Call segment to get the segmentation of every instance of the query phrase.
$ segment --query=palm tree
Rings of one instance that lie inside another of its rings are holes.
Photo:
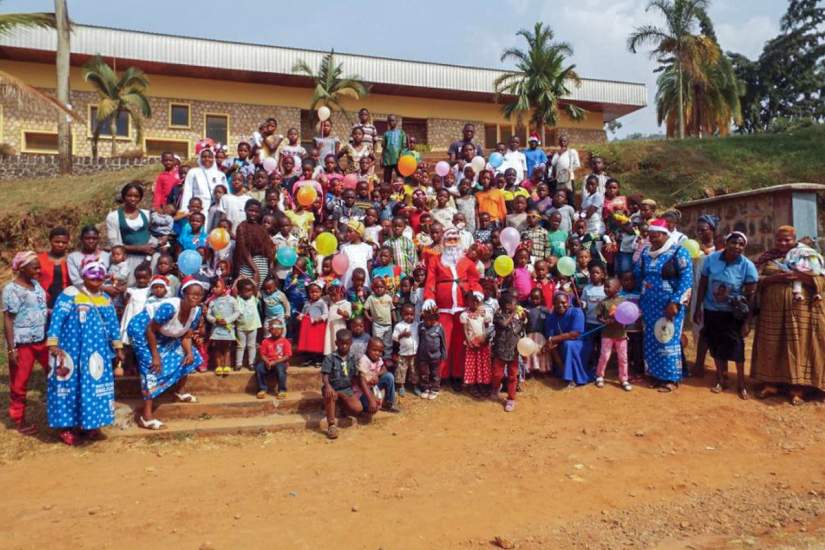
[[[82,120],[73,110],[50,95],[26,83],[21,79],[8,72],[0,70],[0,88],[6,95],[15,95],[42,102],[67,114],[78,120]],[[38,28],[56,29],[57,25],[55,15],[51,13],[9,13],[0,15],[0,36],[11,34],[15,29]]]
[[[628,49],[633,53],[637,53],[638,48],[647,43],[655,46],[650,55],[664,65],[673,65],[677,80],[676,86],[678,110],[677,123],[679,139],[683,139],[685,135],[684,100],[684,91],[683,80],[686,72],[696,75],[701,74],[701,64],[719,50],[713,47],[713,41],[702,35],[693,34],[701,20],[707,19],[706,9],[708,5],[708,0],[651,0],[645,11],[656,10],[664,17],[665,27],[659,27],[648,25],[637,27],[628,39]]]
[[[347,114],[342,104],[343,99],[347,97],[357,100],[362,98],[369,93],[368,86],[361,81],[361,77],[357,75],[343,75],[343,62],[336,65],[334,57],[334,49],[329,53],[324,55],[319,66],[317,73],[303,60],[296,62],[292,68],[292,73],[301,73],[313,79],[315,85],[309,109],[314,110],[320,105],[325,105],[331,109]]]
[[[573,55],[572,47],[564,42],[555,42],[553,30],[537,21],[532,32],[527,29],[521,29],[515,34],[527,40],[528,49],[508,48],[501,55],[501,62],[511,59],[515,61],[516,70],[500,76],[494,82],[497,101],[503,96],[512,96],[513,100],[502,105],[502,112],[508,120],[515,115],[520,125],[525,113],[530,112],[530,123],[541,136],[544,125],[555,126],[557,122],[560,98],[570,94],[569,82],[579,87],[580,79],[573,64],[566,66],[566,59]],[[576,106],[568,103],[563,106],[572,119],[579,120],[584,116],[584,111]]]
[[[96,125],[93,131],[93,156],[97,158],[97,145],[102,124],[105,120],[109,122],[111,138],[111,156],[115,156],[116,150],[116,131],[117,121],[121,113],[126,112],[134,125],[136,130],[135,140],[138,145],[142,142],[142,123],[144,117],[151,117],[151,108],[145,92],[149,84],[148,78],[143,71],[134,67],[129,67],[120,76],[98,55],[89,60],[83,67],[83,79],[92,84],[98,95]]]

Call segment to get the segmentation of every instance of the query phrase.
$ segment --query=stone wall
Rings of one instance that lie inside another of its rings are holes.
[[[5,181],[22,178],[49,177],[58,175],[58,158],[54,155],[17,155],[15,156],[0,156],[0,181]],[[89,157],[73,157],[73,174],[78,175],[90,174],[105,171],[116,171],[137,166],[149,165],[157,163],[159,159],[143,158],[134,159],[116,158],[100,158],[95,162]]]
[[[474,124],[476,129],[476,136],[475,141],[483,144],[484,136],[484,122],[471,120],[435,119],[428,119],[427,124],[428,142],[434,152],[446,152],[452,142],[456,141],[462,138],[464,125],[468,123]]]
[[[576,148],[582,144],[586,144],[607,143],[606,132],[602,129],[557,128],[546,131],[549,141],[544,146],[556,146],[560,135],[565,134],[569,137],[570,146]]]

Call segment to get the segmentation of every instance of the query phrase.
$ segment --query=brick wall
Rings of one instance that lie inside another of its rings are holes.
[[[15,156],[0,156],[0,181],[22,178],[46,177],[58,175],[58,158],[53,155],[17,155]],[[89,157],[73,157],[73,173],[77,175],[89,174],[104,171],[115,171],[137,166],[149,165],[157,163],[158,159],[143,158],[135,159],[113,158],[100,158],[95,162]]]

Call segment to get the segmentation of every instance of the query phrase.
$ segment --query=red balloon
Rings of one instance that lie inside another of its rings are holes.
[[[342,253],[338,253],[333,256],[332,261],[332,267],[334,272],[339,275],[344,275],[347,271],[349,266],[349,262],[348,257]]]

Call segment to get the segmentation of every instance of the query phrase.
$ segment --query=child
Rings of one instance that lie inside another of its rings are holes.
[[[369,208],[365,210],[364,224],[365,226],[365,233],[364,238],[365,242],[374,245],[380,245],[382,241],[381,235],[382,231],[382,227],[379,223],[379,214],[375,208]]]
[[[212,297],[208,304],[206,316],[207,321],[213,326],[209,338],[212,347],[215,351],[215,376],[227,376],[231,371],[230,352],[231,344],[236,341],[235,323],[241,314],[238,302],[235,297],[231,296],[224,279],[218,279],[212,289]]]
[[[352,272],[351,286],[347,292],[347,298],[352,306],[352,318],[364,317],[364,305],[367,299],[370,294],[370,290],[365,286],[366,276],[366,272],[361,268],[357,268]]]
[[[174,232],[174,216],[176,209],[173,204],[163,204],[156,209],[152,211],[150,218],[150,232],[151,236],[159,239],[163,237],[169,238],[173,236]]]
[[[492,321],[492,317],[476,294],[471,291],[465,294],[465,302],[467,309],[461,313],[460,318],[466,340],[463,383],[467,387],[473,397],[481,397],[481,386],[487,386],[491,383],[492,370],[490,345],[487,338]]]
[[[545,302],[545,297],[540,288],[534,288],[530,294],[530,304],[527,310],[527,324],[526,328],[527,336],[536,343],[539,350],[527,359],[527,371],[545,373],[550,370],[550,358],[548,353],[544,349],[546,341],[544,334],[544,326],[549,310]]]
[[[592,257],[590,251],[585,249],[581,249],[576,254],[576,270],[573,276],[573,281],[577,290],[581,291],[588,283],[590,279],[589,270],[589,266],[592,264],[591,259]]]
[[[325,357],[321,366],[322,382],[322,391],[327,422],[327,435],[330,440],[338,438],[337,419],[337,405],[341,406],[346,415],[356,416],[364,412],[360,399],[353,394],[353,380],[357,383],[364,394],[369,391],[364,380],[356,376],[357,372],[355,360],[348,354],[352,343],[352,336],[349,330],[339,330],[336,336],[336,352]]]
[[[345,329],[352,312],[351,304],[344,298],[344,289],[340,282],[336,279],[331,282],[327,288],[329,300],[329,309],[326,327],[324,346],[324,354],[327,355],[333,352],[335,348],[335,335],[338,330]]]
[[[553,196],[553,205],[548,211],[548,215],[557,212],[561,215],[561,221],[559,228],[569,233],[573,227],[573,223],[576,218],[576,213],[574,208],[567,204],[567,196],[564,189],[558,189]]]
[[[530,254],[526,247],[520,245],[515,254],[515,266],[512,277],[512,285],[519,303],[526,304],[533,286],[533,280],[532,265],[530,265]]]
[[[383,279],[388,294],[394,294],[400,286],[400,282],[403,274],[400,267],[392,262],[393,258],[392,249],[385,247],[380,249],[378,256],[378,265],[373,268],[372,272],[373,286],[377,279]]]
[[[399,412],[395,390],[395,383],[393,375],[387,371],[382,357],[385,353],[384,345],[380,338],[372,338],[368,344],[366,354],[362,356],[357,365],[359,376],[370,391],[363,393],[359,388],[355,388],[355,395],[360,399],[363,409],[372,415],[380,405],[385,410],[392,412]]]
[[[522,241],[530,243],[530,254],[533,261],[542,260],[551,255],[552,253],[547,230],[541,226],[541,215],[537,209],[533,208],[528,211],[526,221],[526,226],[521,232],[521,237]]]
[[[265,280],[262,286],[262,299],[264,318],[264,326],[269,327],[271,322],[275,319],[279,319],[284,322],[291,316],[291,310],[289,302],[285,294],[279,288],[279,283],[278,279],[270,275]]]
[[[256,285],[251,279],[242,278],[237,283],[237,301],[240,314],[237,319],[236,332],[237,341],[235,363],[235,371],[240,370],[244,363],[245,350],[248,357],[247,370],[254,370],[254,365],[256,353],[257,332],[261,327],[260,317],[258,312],[259,304]]]
[[[492,174],[486,170],[482,170],[479,176],[479,181],[483,190],[475,194],[479,216],[483,213],[489,214],[492,222],[503,225],[506,219],[507,209],[503,191],[497,188],[492,188]]]
[[[559,258],[568,255],[568,251],[566,246],[569,236],[569,232],[565,230],[561,229],[562,216],[560,212],[554,212],[548,215],[548,224],[549,228],[547,237],[549,242],[550,250],[551,255]]]
[[[169,290],[168,294],[171,296],[177,296],[180,285],[180,280],[172,273],[175,268],[175,262],[173,258],[170,254],[161,254],[158,259],[155,268],[156,274],[164,276],[169,281]]]
[[[637,319],[633,324],[625,327],[628,338],[628,360],[631,377],[636,378],[640,377],[645,373],[643,354],[643,336],[641,319]],[[622,288],[618,295],[622,298],[633,303],[638,306],[640,302],[641,295],[640,291],[637,287],[634,275],[632,271],[627,271],[620,274],[620,280]]]
[[[464,214],[465,220],[467,224],[467,230],[471,233],[475,233],[477,224],[476,221],[477,217],[476,212],[476,201],[475,197],[471,192],[471,188],[472,182],[467,179],[462,179],[458,187],[459,196],[455,200],[456,207],[458,212]]]
[[[189,214],[189,223],[184,225],[180,234],[177,240],[178,244],[177,249],[179,255],[181,251],[188,250],[195,250],[200,247],[205,247],[207,244],[207,239],[208,235],[204,226],[205,222],[205,216],[199,212],[194,212]]]
[[[394,373],[396,386],[399,396],[403,397],[405,393],[405,386],[408,372],[412,378],[415,374],[415,358],[418,346],[418,324],[415,320],[415,306],[408,302],[401,305],[401,320],[394,326],[392,334],[393,340],[398,346],[398,359],[395,363],[395,369]]]
[[[143,311],[150,294],[150,281],[152,278],[151,268],[149,264],[144,262],[136,267],[134,271],[135,287],[127,288],[124,294],[124,306],[125,306],[121,320],[121,340],[124,345],[129,346],[130,340],[127,331],[127,327],[132,318],[136,316]]]
[[[324,352],[324,348],[326,329],[326,323],[329,311],[326,301],[322,298],[322,290],[317,283],[312,282],[306,286],[308,298],[299,315],[300,327],[298,337],[298,351],[309,355],[310,363],[318,364]]]
[[[366,352],[367,346],[370,340],[370,336],[365,331],[366,321],[364,317],[356,317],[351,319],[349,323],[352,336],[352,342],[349,354],[354,358],[357,363]]]
[[[371,245],[363,242],[364,226],[360,221],[353,219],[347,223],[347,234],[349,243],[341,247],[341,253],[345,255],[349,261],[347,270],[343,277],[343,282],[345,287],[349,287],[351,283],[352,274],[355,269],[359,268],[363,269],[365,273],[369,273],[373,256],[373,249]],[[369,278],[367,277],[366,284],[369,285]]]
[[[597,307],[597,319],[605,326],[601,333],[601,349],[596,370],[595,385],[599,388],[604,387],[604,374],[614,346],[617,354],[619,380],[624,390],[631,391],[632,387],[629,381],[628,370],[627,345],[627,337],[625,327],[614,319],[616,308],[626,300],[618,295],[621,285],[618,279],[612,277],[606,285],[605,298]]]
[[[397,128],[397,117],[391,113],[387,118],[387,128],[382,137],[382,164],[384,167],[384,182],[390,182],[396,170],[396,167],[402,151],[407,145],[407,138],[404,130]]]
[[[456,209],[448,204],[451,199],[450,194],[444,189],[442,189],[437,192],[436,199],[437,206],[430,212],[434,220],[442,224],[445,229],[453,227],[453,218],[457,211]]]
[[[364,312],[366,317],[372,324],[372,336],[381,339],[385,347],[385,353],[387,358],[391,357],[392,341],[392,315],[393,303],[392,296],[388,295],[384,280],[379,278],[373,281],[372,289],[372,293],[366,300],[364,306]]]
[[[116,245],[111,248],[110,255],[110,261],[105,282],[107,286],[113,286],[117,288],[125,289],[126,284],[130,276],[129,267],[127,260],[126,250],[123,245]]]
[[[279,151],[279,161],[278,165],[281,173],[285,177],[297,175],[303,160],[307,154],[306,149],[299,143],[299,131],[295,128],[289,128],[286,136],[287,140],[287,144],[282,145]],[[288,169],[285,169],[285,159],[289,157],[292,162]]]
[[[306,274],[306,266],[307,262],[306,258],[299,257],[292,269],[290,274],[286,277],[282,288],[290,304],[291,316],[287,325],[287,337],[294,341],[297,335],[298,329],[299,315],[303,308],[307,298],[307,286],[311,281],[310,277]]]
[[[513,213],[506,215],[506,225],[517,229],[520,233],[526,229],[528,216],[527,211],[527,199],[523,196],[516,196],[513,201]]]
[[[493,321],[495,333],[493,339],[492,349],[493,353],[493,368],[491,397],[497,400],[503,377],[507,376],[507,398],[504,408],[505,412],[512,412],[515,407],[516,391],[519,377],[517,344],[519,339],[523,334],[526,320],[524,315],[517,312],[515,297],[508,293],[504,293],[499,300],[500,308],[494,317]]]
[[[424,322],[419,327],[418,348],[416,358],[418,369],[421,399],[433,400],[437,398],[440,390],[440,365],[447,353],[446,346],[446,339],[443,327],[439,322],[439,315],[437,310],[431,310],[423,313]]]
[[[287,399],[287,376],[288,362],[292,355],[291,342],[283,337],[284,329],[283,319],[275,318],[269,321],[267,325],[269,336],[262,341],[259,352],[260,358],[255,369],[258,386],[257,399],[264,399],[268,390],[268,385],[266,379],[267,374],[273,371],[276,373],[278,384],[275,393],[276,399]]]
[[[556,282],[548,276],[551,270],[550,261],[544,260],[540,260],[534,263],[534,270],[533,289],[541,292],[543,300],[543,305],[547,308],[552,308],[553,302],[553,297],[556,291]]]
[[[153,194],[152,207],[153,211],[159,211],[167,204],[167,200],[172,190],[180,184],[182,180],[179,174],[178,169],[179,164],[172,152],[166,151],[161,154],[161,163],[164,169],[156,178],[153,189]]]
[[[589,282],[581,290],[581,297],[580,295],[581,306],[585,313],[585,332],[592,331],[600,326],[601,324],[598,318],[597,307],[606,297],[604,283],[606,276],[606,271],[603,264],[595,262],[591,262],[589,269]],[[591,334],[584,338],[584,343],[582,354],[585,366],[592,367],[593,352],[598,343],[597,334]]]

